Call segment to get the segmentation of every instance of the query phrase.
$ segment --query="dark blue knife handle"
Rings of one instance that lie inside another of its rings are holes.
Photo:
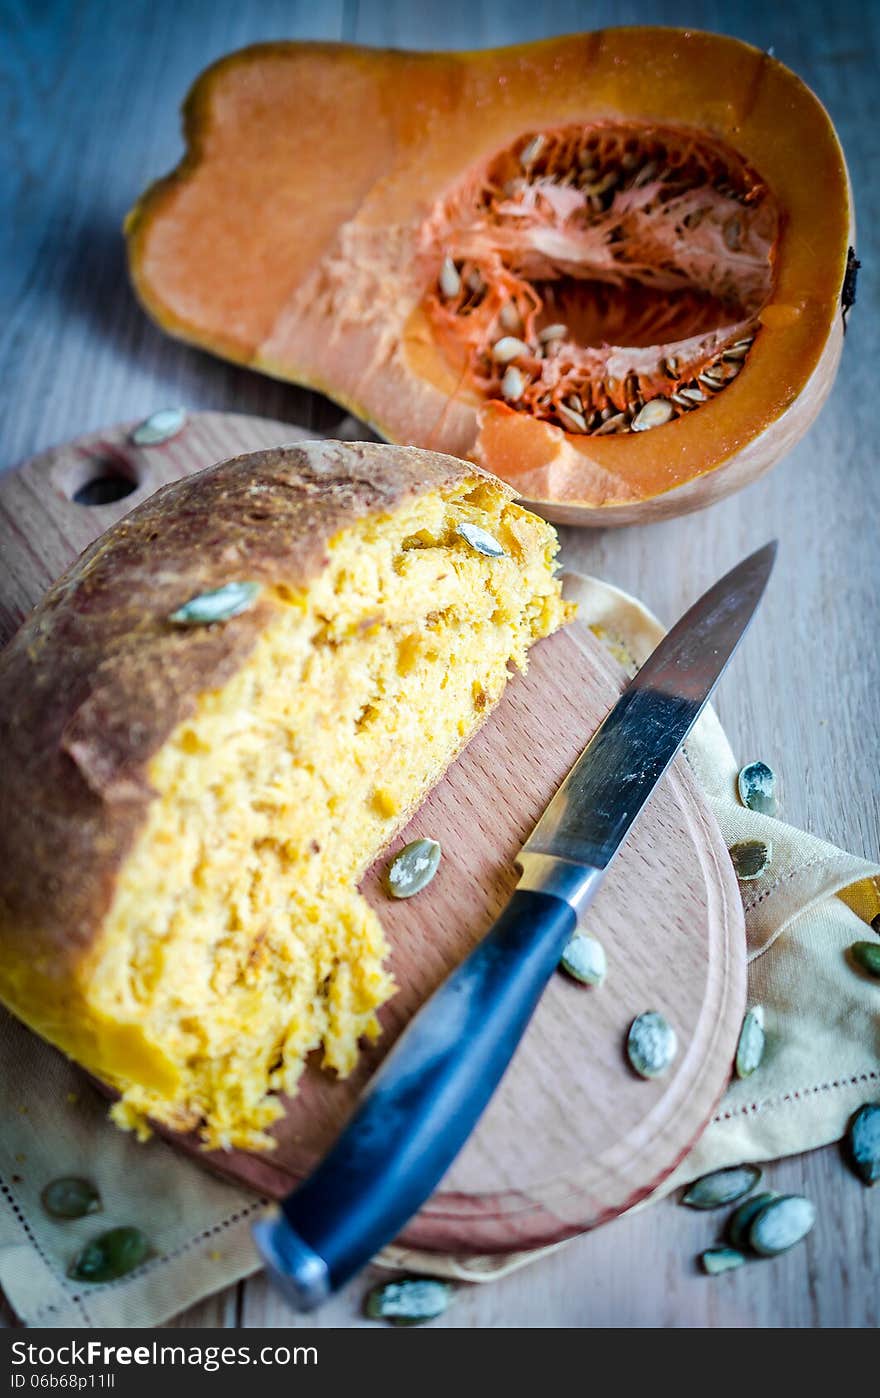
[[[570,904],[551,894],[518,888],[489,933],[417,1013],[371,1081],[355,1113],[324,1160],[283,1203],[279,1213],[256,1224],[254,1236],[276,1282],[300,1309],[311,1308],[348,1280],[400,1231],[433,1191],[470,1134],[503,1075],[577,921]]]

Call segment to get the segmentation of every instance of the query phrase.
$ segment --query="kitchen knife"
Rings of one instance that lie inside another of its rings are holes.
[[[765,588],[776,554],[775,541],[753,554],[716,583],[673,627],[621,695],[550,802],[519,854],[520,879],[511,899],[488,934],[416,1014],[367,1087],[353,1115],[327,1156],[298,1188],[254,1226],[253,1233],[271,1278],[297,1309],[312,1309],[343,1285],[398,1233],[433,1191],[471,1133],[503,1075],[580,916],[594,899],[609,863],[699,715],[749,623]]]

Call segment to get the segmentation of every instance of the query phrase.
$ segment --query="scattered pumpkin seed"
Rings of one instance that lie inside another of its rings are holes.
[[[516,305],[513,301],[506,301],[500,309],[498,319],[503,328],[515,334],[522,331],[522,321]]]
[[[198,595],[169,615],[169,621],[176,625],[187,626],[211,624],[228,620],[249,609],[261,591],[261,583],[249,581],[236,581],[224,585],[217,589]]]
[[[864,1105],[855,1113],[850,1122],[846,1139],[848,1160],[852,1169],[865,1184],[872,1186],[880,1181],[880,1103],[869,1103]]]
[[[511,335],[500,337],[492,347],[492,357],[496,363],[505,364],[530,353],[529,347],[523,340]]]
[[[79,1253],[68,1270],[68,1275],[71,1279],[92,1283],[101,1283],[111,1281],[128,1274],[143,1263],[151,1254],[150,1244],[142,1231],[134,1227],[116,1227],[92,1239]]]
[[[766,1041],[764,1023],[764,1010],[760,1004],[750,1008],[744,1017],[735,1057],[735,1069],[737,1077],[741,1079],[748,1078],[759,1067],[762,1060]]]
[[[658,396],[645,404],[633,419],[632,424],[632,431],[642,431],[651,429],[669,422],[673,415],[673,408],[667,399]]]
[[[815,1223],[815,1207],[809,1199],[795,1195],[784,1195],[771,1201],[755,1215],[748,1231],[748,1241],[752,1250],[762,1256],[774,1256],[788,1250],[807,1236]]]
[[[159,410],[150,415],[134,428],[130,435],[131,442],[138,446],[147,446],[160,445],[178,435],[186,424],[187,414],[182,407]]]
[[[739,798],[743,806],[751,810],[772,816],[776,814],[777,806],[775,773],[764,761],[755,761],[743,767],[738,775],[737,782]]]
[[[546,343],[552,340],[564,338],[568,334],[568,329],[566,325],[562,323],[553,323],[543,328],[539,333],[538,338],[541,343]]]
[[[466,541],[469,545],[482,554],[492,557],[500,557],[507,556],[504,548],[493,535],[479,526],[468,522],[462,522],[457,527],[457,531]]]
[[[502,396],[509,401],[518,401],[522,396],[527,382],[520,370],[515,365],[509,365],[504,374],[501,385]]]
[[[443,261],[439,276],[439,284],[441,292],[446,299],[452,299],[460,293],[461,287],[461,277],[452,259],[447,255]]]
[[[765,1191],[747,1199],[737,1207],[727,1223],[727,1234],[730,1245],[736,1250],[745,1250],[748,1246],[748,1235],[752,1222],[763,1209],[779,1196],[775,1192]]]
[[[766,869],[770,862],[772,847],[770,843],[759,839],[752,839],[739,842],[730,847],[729,851],[737,877],[743,882],[759,877]]]
[[[716,1275],[738,1267],[746,1261],[745,1254],[733,1248],[724,1246],[718,1246],[704,1251],[699,1257],[704,1271],[710,1275]]]
[[[100,1211],[102,1206],[98,1189],[89,1181],[80,1177],[61,1177],[48,1183],[41,1193],[41,1201],[47,1214],[56,1219],[76,1219]]]
[[[602,945],[595,937],[584,933],[576,933],[565,946],[560,963],[561,967],[575,980],[588,985],[600,985],[605,978],[607,970],[606,954]]]
[[[661,1075],[669,1068],[677,1052],[677,1037],[674,1030],[662,1014],[655,1011],[641,1013],[632,1023],[627,1036],[627,1052],[631,1065],[638,1074],[645,1078],[653,1078]]]
[[[859,941],[849,946],[849,954],[854,962],[871,976],[880,979],[880,944],[866,941]]]
[[[370,1291],[366,1299],[365,1314],[371,1319],[385,1319],[396,1325],[418,1325],[434,1319],[445,1312],[453,1297],[455,1289],[451,1283],[429,1278],[406,1278],[401,1280],[384,1283]]]
[[[757,1185],[761,1178],[761,1171],[755,1165],[747,1164],[714,1171],[694,1181],[687,1189],[680,1200],[682,1204],[693,1209],[707,1210],[725,1206],[741,1199]]]
[[[400,899],[409,898],[424,889],[437,872],[441,858],[441,847],[438,842],[428,838],[421,838],[409,843],[397,854],[388,867],[385,881],[386,889],[390,896]]]

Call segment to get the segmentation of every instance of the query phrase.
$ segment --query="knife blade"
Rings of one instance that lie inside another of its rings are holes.
[[[298,1188],[254,1225],[253,1236],[272,1280],[298,1310],[312,1309],[343,1285],[401,1230],[435,1188],[472,1131],[504,1073],[569,938],[597,892],[607,868],[698,717],[751,620],[772,570],[777,545],[774,541],[747,558],[707,591],[667,634],[619,698],[559,788],[519,854],[519,884],[492,929],[420,1009],[368,1085],[354,1113],[327,1156]]]

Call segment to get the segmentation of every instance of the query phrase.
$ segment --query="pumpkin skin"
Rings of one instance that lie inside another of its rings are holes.
[[[698,509],[756,479],[797,442],[815,418],[833,382],[842,346],[841,292],[852,233],[852,206],[845,161],[830,119],[816,97],[788,69],[758,49],[729,38],[683,30],[631,27],[473,53],[417,54],[317,43],[257,45],[221,60],[199,78],[185,106],[186,155],[176,170],[144,193],[126,226],[132,281],[145,308],[166,331],[233,361],[327,393],[390,440],[469,457],[508,481],[541,513],[558,522],[604,526],[641,522]],[[571,432],[473,390],[441,345],[425,308],[426,288],[436,285],[439,253],[425,247],[425,220],[472,169],[479,169],[529,134],[573,125],[618,123],[687,131],[732,151],[758,173],[778,212],[778,232],[769,256],[773,282],[758,315],[758,332],[737,377],[695,410],[651,431],[594,437]]]

